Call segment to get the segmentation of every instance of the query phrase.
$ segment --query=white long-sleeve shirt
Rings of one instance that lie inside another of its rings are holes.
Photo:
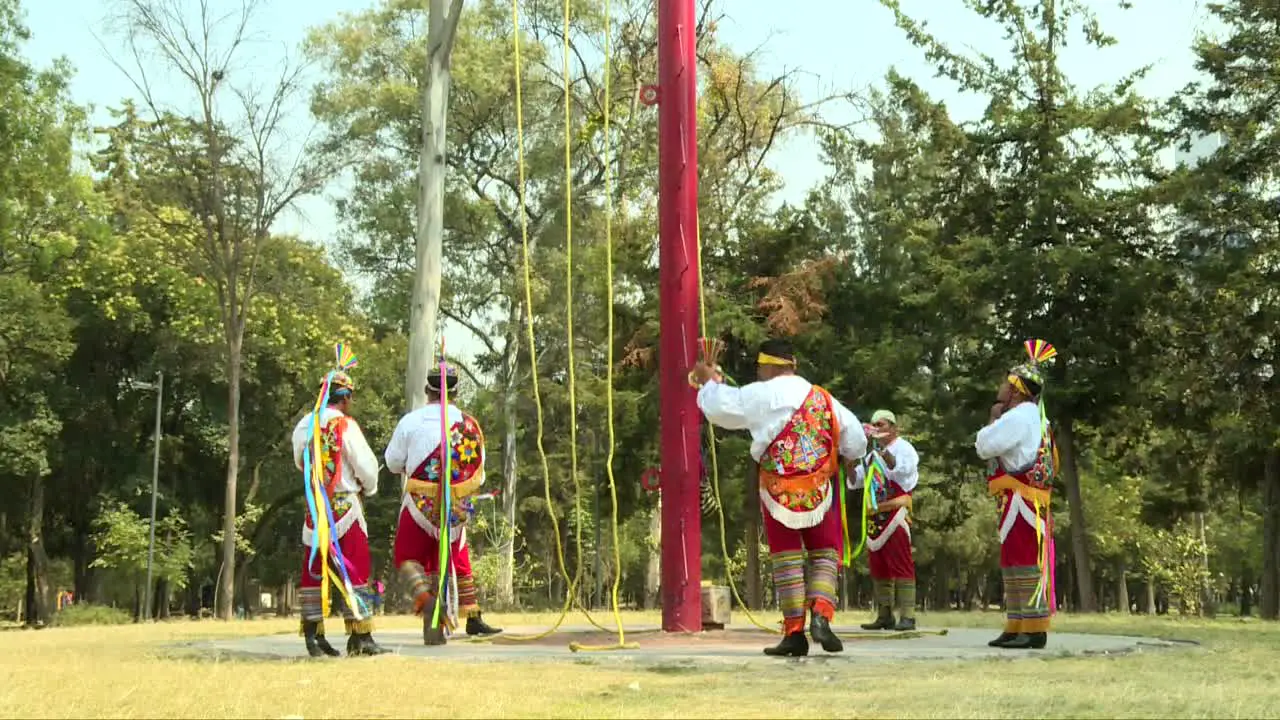
[[[1028,469],[1035,461],[1042,439],[1041,417],[1038,405],[1032,402],[1024,402],[1004,413],[1001,417],[978,432],[974,447],[982,460],[997,458],[1006,472],[1018,472]]]
[[[379,465],[376,456],[369,446],[359,425],[354,418],[348,417],[342,443],[342,475],[335,486],[335,493],[362,493],[371,496],[377,492]],[[312,442],[311,430],[312,414],[308,413],[302,417],[295,427],[292,436],[295,463],[299,470],[304,469],[304,452]],[[334,418],[341,417],[344,413],[332,407],[326,407],[321,410],[319,421],[322,427]]]
[[[709,422],[728,430],[748,430],[753,438],[749,454],[758,462],[771,443],[781,434],[796,411],[802,406],[812,390],[812,384],[803,378],[795,375],[783,375],[768,381],[757,382],[738,388],[715,382],[706,383],[698,392],[697,403]],[[832,396],[833,411],[840,428],[838,453],[846,459],[860,459],[865,453],[867,444],[861,423],[853,413]]]
[[[442,436],[441,419],[441,406],[437,403],[432,403],[409,413],[402,418],[395,430],[385,453],[386,467],[392,472],[398,474],[411,474],[439,447]],[[448,422],[450,426],[464,421],[464,415],[460,409],[450,403],[448,410]]]
[[[893,455],[896,464],[891,469],[885,466],[887,480],[894,483],[904,492],[912,492],[918,484],[919,455],[913,445],[900,436],[883,449]],[[865,481],[866,470],[863,464],[858,464],[851,486],[854,489],[862,488]]]

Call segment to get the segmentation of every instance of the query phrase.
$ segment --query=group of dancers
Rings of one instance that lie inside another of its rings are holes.
[[[919,456],[890,410],[877,410],[866,425],[829,392],[798,375],[795,353],[787,340],[769,340],[759,348],[756,381],[741,387],[730,385],[716,363],[716,350],[707,351],[689,372],[699,408],[712,425],[751,433],[750,454],[759,466],[759,495],[777,599],[783,616],[781,642],[764,650],[771,657],[807,656],[810,638],[826,652],[842,652],[844,644],[832,629],[847,522],[866,516],[866,539],[877,614],[864,630],[914,631],[916,590],[910,528],[912,497],[918,483]],[[443,399],[457,386],[457,372],[443,364],[430,371],[426,386],[427,404],[402,417],[385,452],[386,469],[405,478],[394,546],[394,563],[424,621],[424,643],[439,646],[464,618],[467,636],[500,634],[482,619],[465,530],[484,477],[484,435],[477,420]],[[341,565],[346,592],[339,595],[351,655],[378,655],[387,651],[373,640],[371,562],[363,501],[377,492],[379,463],[351,412],[355,383],[341,367],[325,376],[318,410],[300,419],[292,436],[298,469],[316,469],[326,500],[324,512],[310,495],[303,533],[302,632],[310,656],[340,656],[325,638],[326,585],[334,575],[331,564]],[[1045,648],[1053,599],[1053,547],[1049,497],[1057,461],[1041,397],[1045,382],[1039,365],[1055,354],[1048,343],[1028,341],[1029,362],[1011,369],[1000,385],[986,425],[976,435],[976,455],[991,463],[987,489],[998,502],[998,533],[1007,619],[1003,633],[988,644],[1009,649]],[[860,510],[841,506],[841,478],[865,498]],[[447,556],[440,553],[442,484],[448,489]],[[340,553],[316,552],[325,535]],[[317,533],[317,513],[326,531]]]
[[[910,529],[912,497],[918,483],[919,454],[899,432],[897,417],[889,410],[877,410],[866,426],[828,391],[799,376],[793,347],[784,340],[769,340],[759,348],[756,381],[738,388],[729,384],[715,362],[717,350],[709,349],[689,373],[701,411],[710,423],[729,430],[748,430],[751,436],[750,454],[759,466],[759,492],[775,590],[783,618],[783,640],[764,652],[770,656],[799,657],[809,653],[809,637],[827,652],[841,652],[843,644],[830,627],[835,609],[837,574],[846,535],[843,524],[860,509],[839,507],[841,469],[851,488],[865,493],[861,511],[868,517],[866,538],[877,616],[863,629],[913,631],[916,591]],[[975,448],[980,459],[989,461],[988,491],[998,502],[998,533],[1006,615],[1005,630],[988,645],[1008,649],[1045,648],[1053,602],[1053,551],[1050,491],[1057,462],[1041,396],[1045,382],[1039,365],[1055,356],[1051,344],[1028,340],[1029,362],[1010,369],[1000,385],[986,425],[976,435]]]
[[[442,413],[441,398],[455,389],[459,378],[453,369],[436,367],[429,372],[425,388],[427,404],[400,419],[385,453],[386,469],[405,478],[392,560],[411,592],[415,612],[424,617],[424,643],[440,646],[463,617],[468,636],[492,636],[502,631],[485,623],[480,610],[466,536],[466,523],[474,513],[474,497],[484,481],[484,438],[479,422],[450,403]],[[331,516],[310,502],[303,530],[304,558],[301,585],[302,633],[308,653],[314,657],[341,655],[325,638],[323,588],[333,574],[325,565],[341,563],[350,587],[338,597],[348,634],[347,655],[378,655],[388,652],[373,640],[373,592],[370,587],[371,560],[363,501],[377,492],[379,463],[351,413],[355,384],[346,371],[330,372],[322,383],[321,409],[300,419],[292,435],[295,463],[303,471],[318,463]],[[440,483],[451,489],[448,526],[449,554],[444,564],[440,559]],[[316,513],[320,515],[341,555],[317,553]],[[434,602],[443,587],[448,603],[441,615]],[[318,428],[319,443],[312,442]]]

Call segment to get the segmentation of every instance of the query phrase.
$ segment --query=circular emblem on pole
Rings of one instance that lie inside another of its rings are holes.
[[[659,468],[655,467],[650,467],[643,472],[641,476],[641,484],[643,489],[649,492],[656,492],[660,490],[661,484],[661,473]]]
[[[646,85],[641,88],[640,95],[640,101],[647,106],[652,106],[657,104],[659,100],[659,90],[657,85]]]

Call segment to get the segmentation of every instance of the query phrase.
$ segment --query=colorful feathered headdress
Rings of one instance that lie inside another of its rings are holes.
[[[1040,395],[1045,383],[1041,366],[1051,361],[1057,354],[1056,348],[1046,341],[1037,339],[1025,341],[1024,346],[1029,358],[1029,362],[1017,366],[1010,370],[1007,380],[1021,393],[1029,397],[1036,397]]]

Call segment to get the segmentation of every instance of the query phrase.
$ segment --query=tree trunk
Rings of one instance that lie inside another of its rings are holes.
[[[750,459],[747,464],[746,476],[747,490],[744,494],[744,536],[746,559],[745,567],[746,583],[746,596],[745,601],[752,610],[763,609],[759,549],[759,540],[761,516],[760,502],[758,498],[758,464]],[[846,577],[846,595],[848,581]]]
[[[1122,614],[1129,614],[1131,610],[1130,602],[1127,583],[1127,567],[1125,562],[1121,561],[1118,565],[1116,590],[1118,610]]]
[[[163,620],[167,620],[170,616],[170,588],[168,580],[164,578],[160,578],[157,582],[157,587],[155,593],[157,607],[153,609],[152,617]]]
[[[1259,611],[1262,618],[1270,620],[1280,619],[1280,449],[1272,447],[1267,450],[1264,463],[1262,493],[1263,522],[1262,575],[1260,585]]]
[[[1253,609],[1253,580],[1246,562],[1242,562],[1240,582],[1239,605],[1241,617],[1248,617],[1252,615]]]
[[[661,496],[652,512],[650,523],[648,543],[649,555],[645,586],[644,609],[657,609],[660,588],[661,554],[658,540],[661,536]]]
[[[406,404],[409,410],[421,407],[425,402],[424,388],[428,369],[434,361],[442,269],[447,138],[446,127],[451,76],[449,64],[462,0],[453,0],[451,11],[447,14],[445,0],[429,0],[428,49],[424,76],[426,82],[422,97],[422,145],[419,161],[419,192],[417,212],[416,259],[411,301],[409,354],[405,382]]]
[[[1071,543],[1079,602],[1078,610],[1082,612],[1092,612],[1096,610],[1096,601],[1092,571],[1090,561],[1091,557],[1086,522],[1086,515],[1078,479],[1073,421],[1068,417],[1059,421],[1056,432],[1061,462],[1061,476],[1066,487],[1069,502]]]
[[[233,319],[228,345],[228,455],[224,501],[223,533],[221,559],[222,564],[217,591],[216,617],[223,620],[232,620],[235,600],[234,587],[236,562],[237,518],[237,484],[239,468],[240,401],[242,361],[243,324]]]
[[[499,606],[514,607],[516,603],[514,588],[514,558],[518,479],[518,435],[519,367],[520,335],[519,330],[524,307],[522,301],[511,302],[504,342],[504,386],[503,411],[504,423],[502,508],[505,525],[499,549],[499,564],[497,586],[497,599]]]
[[[1202,582],[1200,590],[1199,616],[1216,617],[1216,602],[1210,573],[1207,534],[1204,512],[1195,512],[1194,519],[1198,540],[1201,544],[1201,553],[1200,560],[1202,576]]]
[[[31,481],[31,490],[27,542],[27,584],[25,598],[25,624],[29,627],[45,626],[50,619],[49,612],[50,595],[48,577],[48,559],[43,540],[44,488],[44,478],[34,477]]]

